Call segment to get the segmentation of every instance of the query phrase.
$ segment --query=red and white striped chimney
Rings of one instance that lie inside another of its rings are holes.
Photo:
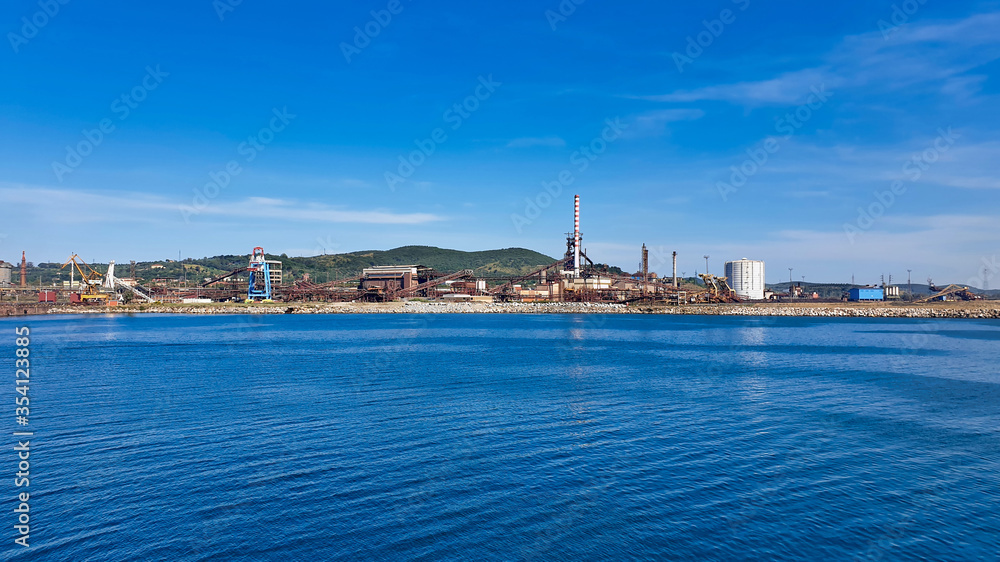
[[[574,278],[580,278],[580,261],[581,257],[580,238],[580,230],[579,226],[580,216],[580,196],[575,194],[574,205]]]

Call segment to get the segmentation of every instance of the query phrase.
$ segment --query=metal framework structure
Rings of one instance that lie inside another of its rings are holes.
[[[81,275],[81,282],[85,288],[80,294],[80,302],[87,304],[97,303],[100,304],[107,304],[110,300],[110,295],[100,292],[100,288],[104,280],[104,276],[95,270],[80,258],[77,254],[72,254],[60,269],[64,268],[71,264],[71,286],[73,285],[72,276],[74,269]],[[86,267],[86,272],[81,266]]]
[[[968,287],[961,286],[952,284],[942,289],[930,283],[930,290],[935,291],[935,294],[914,301],[920,303],[927,302],[951,295],[955,295],[965,301],[981,299],[982,297],[971,292]]]
[[[271,283],[269,266],[265,258],[263,247],[254,247],[247,270],[250,274],[248,283],[247,302],[258,301],[271,301],[273,296]]]
[[[108,289],[126,291],[131,293],[148,304],[156,301],[141,288],[124,283],[121,279],[115,276],[115,262],[111,260],[108,266],[108,271],[105,276],[103,286]]]
[[[474,278],[474,270],[467,269],[447,275],[398,291],[394,293],[395,298],[411,296],[419,292],[436,286],[449,281],[461,278]]]
[[[736,294],[734,290],[729,286],[726,277],[719,277],[712,274],[699,274],[706,286],[707,291],[706,295],[709,302],[726,303],[731,303],[742,302]]]
[[[210,280],[205,282],[200,285],[202,287],[207,287],[221,281],[248,271],[248,268],[244,267],[240,267],[231,271],[227,273],[216,277]]]
[[[538,276],[545,272],[555,268],[561,267],[573,260],[572,256],[567,256],[562,259],[522,276],[513,278],[508,280],[504,283],[489,290],[488,293],[492,295],[503,295],[509,293],[513,286],[518,283],[536,276]]]

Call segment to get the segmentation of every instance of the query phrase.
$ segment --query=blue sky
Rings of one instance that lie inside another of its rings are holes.
[[[647,2],[630,5],[600,1],[476,3],[423,0],[267,3],[200,0],[139,7],[129,2],[17,1],[0,8],[6,40],[0,52],[6,83],[0,94],[0,259],[15,260],[23,248],[33,262],[62,260],[73,251],[90,260],[141,260],[243,253],[260,244],[269,252],[302,255],[424,244],[467,250],[522,246],[559,256],[572,223],[572,194],[581,194],[584,243],[592,259],[635,270],[642,242],[652,248],[653,269],[667,272],[669,252],[677,249],[682,272],[704,271],[706,253],[716,274],[725,260],[746,257],[767,261],[767,281],[795,280],[876,282],[882,274],[981,285],[993,278],[1000,252],[1000,111],[1000,2],[880,1],[816,3],[727,0],[686,5]]]

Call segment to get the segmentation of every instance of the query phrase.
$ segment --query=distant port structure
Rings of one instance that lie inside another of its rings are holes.
[[[240,266],[196,280],[202,268],[170,260],[149,265],[143,280],[136,274],[136,261],[129,264],[127,277],[118,277],[113,260],[103,273],[74,254],[60,268],[63,277],[68,273],[69,281],[56,274],[47,286],[40,279],[34,288],[26,283],[26,261],[22,252],[19,284],[13,281],[15,264],[0,261],[0,301],[31,302],[36,294],[38,303],[52,303],[60,300],[78,304],[114,306],[132,302],[164,302],[197,303],[243,301],[249,303],[276,302],[385,302],[409,299],[437,300],[447,302],[483,301],[490,302],[552,302],[655,303],[675,305],[756,302],[820,298],[818,293],[792,280],[790,267],[787,291],[770,290],[765,283],[765,261],[743,258],[725,262],[723,276],[707,273],[709,255],[705,255],[706,272],[687,279],[678,278],[676,250],[670,256],[671,275],[661,275],[649,268],[649,250],[644,243],[639,251],[638,270],[632,274],[593,261],[582,244],[580,196],[576,194],[573,205],[573,229],[565,235],[566,250],[562,257],[554,262],[520,269],[528,273],[506,274],[488,270],[458,269],[441,271],[418,263],[373,264],[321,282],[307,274],[283,276],[285,264],[256,245]],[[902,300],[899,288],[891,284],[891,280],[878,286],[852,286],[837,296],[837,300],[863,302]],[[907,299],[919,302],[938,300],[975,300],[983,297],[965,286],[937,287],[928,279],[930,294],[917,300],[909,290]],[[166,269],[179,266],[180,277],[166,277]]]

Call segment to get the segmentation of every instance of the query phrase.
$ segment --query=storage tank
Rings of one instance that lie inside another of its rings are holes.
[[[764,262],[742,258],[742,259],[725,263],[725,275],[729,284],[737,295],[742,299],[751,300],[764,300],[765,276]]]

